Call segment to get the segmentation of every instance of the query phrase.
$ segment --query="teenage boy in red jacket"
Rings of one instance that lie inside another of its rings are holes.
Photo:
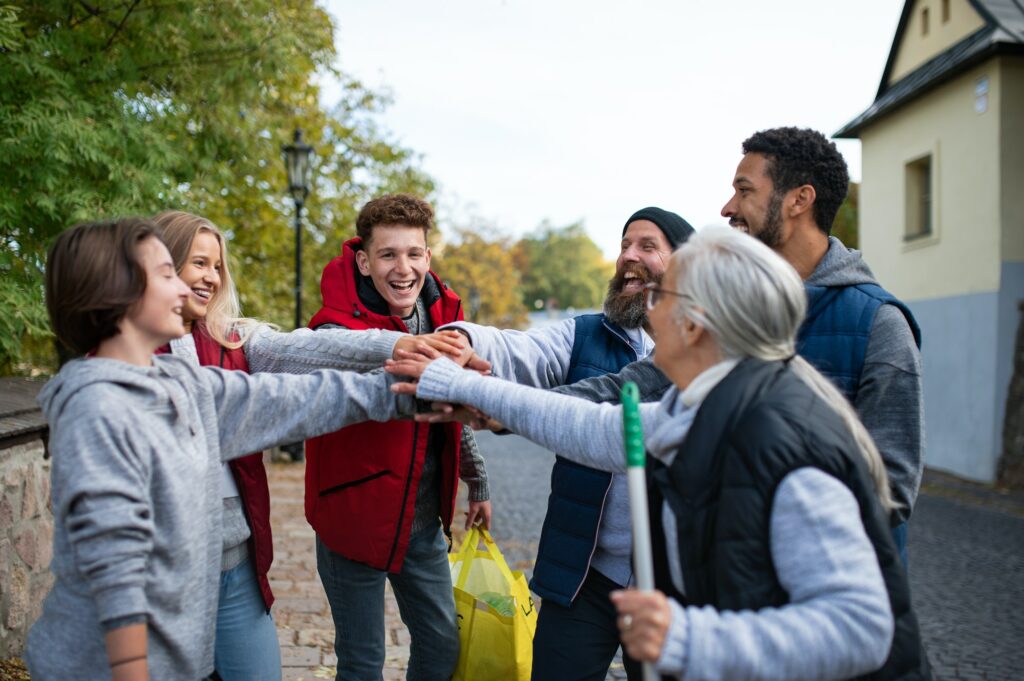
[[[478,522],[489,526],[491,510],[485,470],[471,431],[458,424],[429,425],[408,420],[354,425],[307,442],[305,513],[317,536],[317,562],[336,628],[337,678],[347,681],[379,681],[385,657],[384,579],[392,584],[402,619],[412,634],[407,679],[416,681],[449,679],[458,659],[458,631],[447,554],[449,529],[453,519],[459,477],[469,485],[469,511],[466,526]],[[380,328],[419,334],[463,318],[460,299],[429,269],[431,255],[425,237],[433,225],[433,210],[423,199],[397,193],[377,198],[364,206],[357,219],[357,237],[344,243],[342,253],[324,268],[321,283],[323,306],[310,323],[311,329],[338,326],[354,329]]]

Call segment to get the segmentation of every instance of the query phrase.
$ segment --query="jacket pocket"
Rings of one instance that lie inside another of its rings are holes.
[[[345,489],[363,484],[391,473],[388,469],[384,469],[358,479],[352,480],[323,489],[319,491],[319,496],[322,497],[338,492]]]

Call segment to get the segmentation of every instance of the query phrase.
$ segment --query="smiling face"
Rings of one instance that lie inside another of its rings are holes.
[[[773,183],[768,174],[768,158],[761,154],[752,152],[746,154],[738,165],[733,182],[734,193],[732,197],[722,209],[721,215],[729,219],[730,226],[751,234],[771,248],[776,249],[782,245],[783,229],[781,214],[781,206],[783,197],[775,192]]]
[[[412,313],[430,267],[431,253],[426,244],[426,237],[424,228],[396,224],[373,226],[371,237],[356,254],[356,260],[360,273],[370,277],[375,288],[388,304],[390,313],[395,316],[406,317]]]
[[[175,272],[173,261],[165,245],[157,237],[149,237],[138,245],[139,263],[146,274],[146,286],[144,294],[128,311],[120,324],[121,332],[140,348],[149,352],[186,333],[183,318],[183,312],[190,290]]]
[[[664,274],[672,248],[667,238],[656,224],[648,220],[637,220],[629,224],[622,238],[620,254],[616,262],[616,273],[610,281],[604,307],[606,315],[615,323],[624,328],[637,328],[646,321],[644,295],[644,286],[650,282],[660,282]]]
[[[210,301],[219,290],[221,285],[222,251],[220,242],[216,235],[208,231],[199,231],[193,240],[187,257],[181,269],[179,276],[191,290],[184,309],[185,324],[190,327],[193,321],[205,318]]]

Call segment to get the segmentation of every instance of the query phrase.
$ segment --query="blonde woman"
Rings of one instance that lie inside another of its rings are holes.
[[[281,334],[266,324],[242,317],[229,263],[226,240],[219,229],[208,219],[181,211],[166,211],[154,217],[171,254],[178,275],[190,289],[181,313],[187,333],[169,344],[165,350],[203,365],[250,372],[308,373],[323,368],[363,371],[379,367],[398,348],[414,348],[434,357],[440,352],[456,355],[462,350],[460,337],[454,332],[415,337],[390,331],[300,330]],[[215,657],[216,671],[223,681],[280,680],[281,666],[278,641],[270,610],[274,599],[267,576],[273,559],[268,483],[260,452],[228,462],[222,467],[221,490],[223,497],[223,543]]]

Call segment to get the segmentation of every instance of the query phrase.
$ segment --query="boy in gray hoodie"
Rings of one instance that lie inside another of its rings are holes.
[[[152,356],[154,350],[184,332],[180,311],[189,290],[175,274],[172,260],[152,224],[140,218],[76,226],[61,235],[51,250],[47,268],[47,303],[56,336],[73,351],[92,356],[68,362],[43,390],[39,399],[51,428],[52,503],[55,520],[53,570],[56,581],[30,634],[26,657],[33,679],[99,678],[197,680],[213,672],[213,645],[221,551],[220,467],[224,461],[283,442],[294,442],[368,419],[388,421],[400,414],[386,374],[360,375],[325,370],[306,375],[255,375],[197,367],[173,355]]]

